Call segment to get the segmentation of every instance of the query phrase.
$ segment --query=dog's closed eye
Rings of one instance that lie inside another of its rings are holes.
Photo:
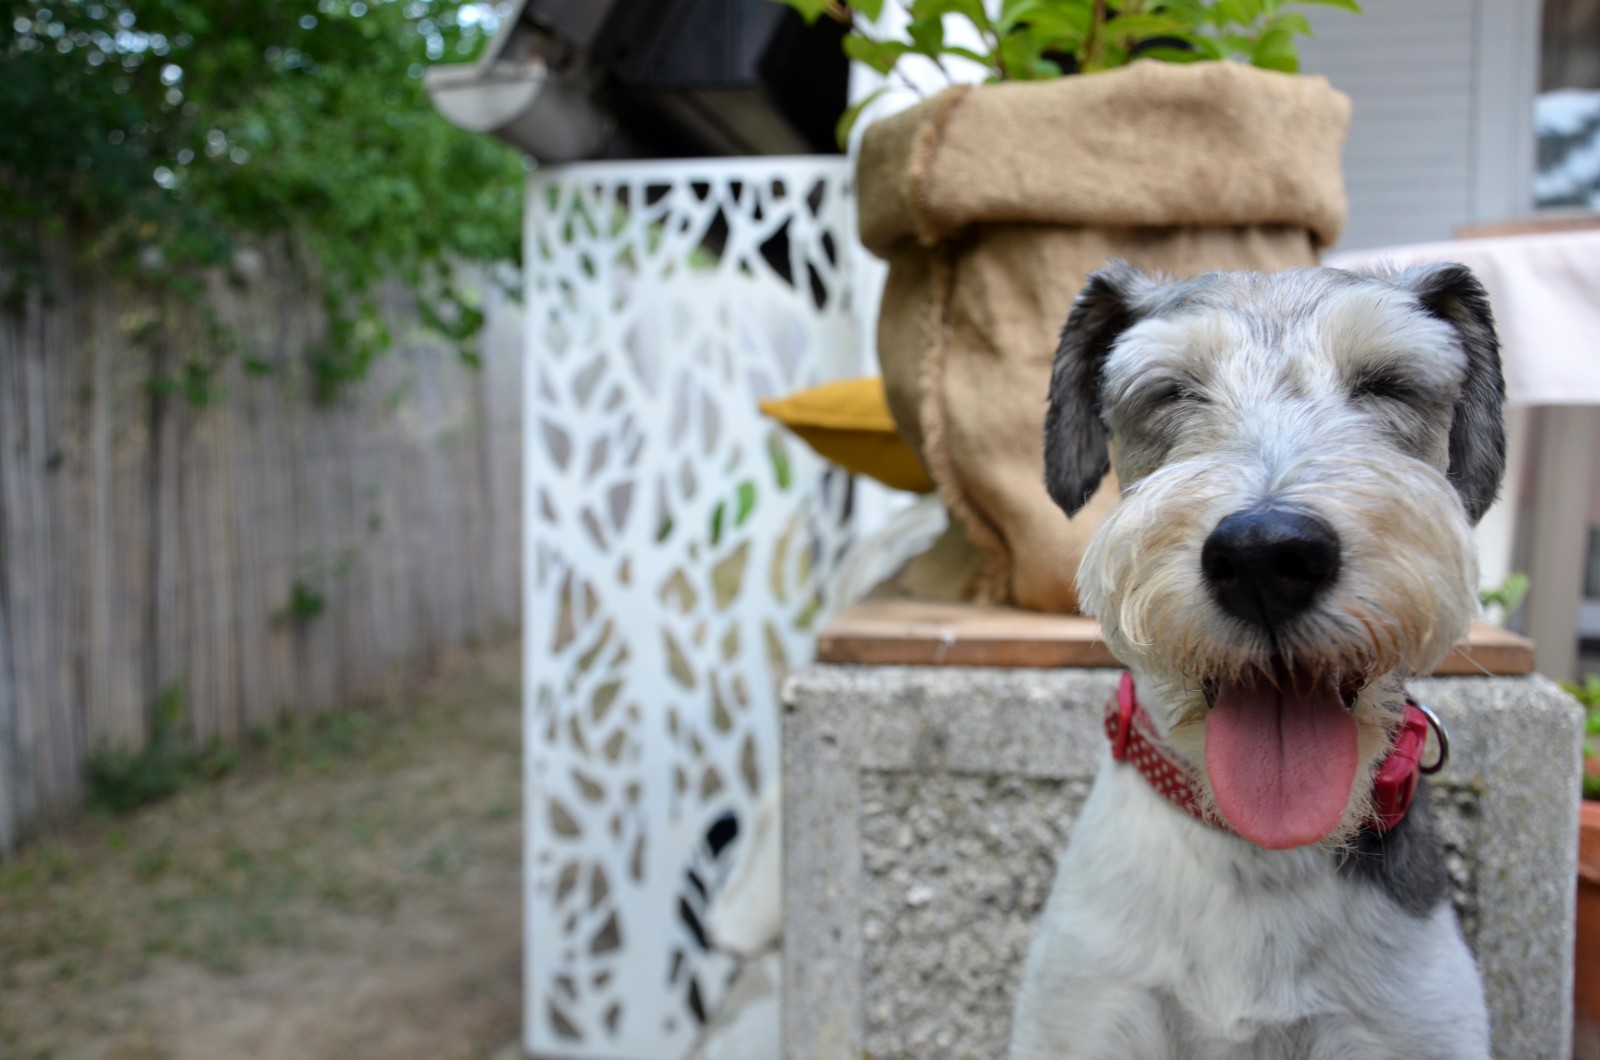
[[[1189,381],[1173,379],[1164,379],[1151,384],[1142,391],[1139,396],[1141,403],[1154,407],[1160,407],[1191,403],[1205,403],[1207,399],[1202,391]]]
[[[1194,379],[1184,376],[1146,371],[1115,384],[1107,396],[1113,406],[1119,406],[1131,413],[1142,416],[1177,410],[1185,406],[1210,403],[1205,391]]]
[[[1363,370],[1356,375],[1349,385],[1350,397],[1355,400],[1366,399],[1401,403],[1413,407],[1437,404],[1447,400],[1447,396],[1440,393],[1438,387],[1392,367],[1387,366]]]

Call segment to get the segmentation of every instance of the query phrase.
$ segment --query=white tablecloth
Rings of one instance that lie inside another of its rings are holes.
[[[1386,263],[1401,266],[1433,262],[1459,262],[1473,269],[1490,294],[1501,343],[1509,403],[1515,405],[1600,405],[1600,230],[1481,238],[1394,247],[1329,255],[1324,264],[1352,270]]]

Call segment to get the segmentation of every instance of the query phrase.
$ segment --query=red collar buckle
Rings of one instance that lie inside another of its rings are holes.
[[[1438,772],[1448,758],[1448,735],[1436,714],[1407,697],[1402,723],[1390,752],[1381,764],[1374,780],[1371,827],[1378,832],[1385,832],[1395,827],[1406,814],[1414,798],[1420,775]],[[1440,749],[1439,758],[1425,767],[1422,761],[1430,727],[1437,733]]]

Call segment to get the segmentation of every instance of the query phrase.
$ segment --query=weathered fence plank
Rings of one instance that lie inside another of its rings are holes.
[[[482,371],[471,371],[443,344],[419,330],[403,289],[385,293],[385,312],[397,342],[366,379],[329,404],[315,402],[305,357],[324,327],[315,291],[272,261],[241,285],[216,282],[208,303],[242,348],[272,370],[260,378],[233,356],[217,376],[221,398],[202,407],[156,385],[218,341],[197,308],[75,263],[65,247],[49,253],[47,290],[0,314],[0,851],[80,798],[84,760],[99,747],[139,747],[151,731],[153,706],[165,690],[182,688],[183,730],[195,742],[233,741],[287,713],[327,709],[426,668],[441,653],[518,621],[521,313],[492,283],[482,287],[490,322],[481,342]]]

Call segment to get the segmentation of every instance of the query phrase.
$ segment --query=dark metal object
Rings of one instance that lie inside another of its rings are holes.
[[[558,69],[584,67],[598,75],[597,104],[616,114],[619,136],[604,154],[610,157],[660,157],[813,153],[837,153],[833,128],[846,106],[849,66],[840,46],[845,27],[825,18],[808,27],[796,13],[770,0],[524,0],[485,58],[487,63],[515,62],[532,53],[547,56]]]

